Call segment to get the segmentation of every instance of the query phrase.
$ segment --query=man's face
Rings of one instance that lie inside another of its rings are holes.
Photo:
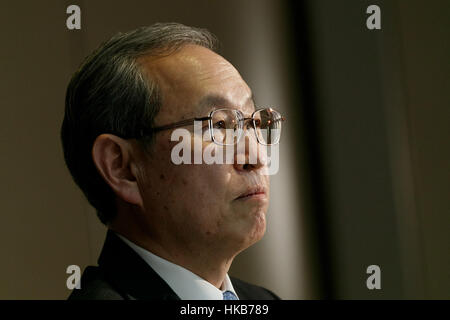
[[[171,243],[174,247],[182,245],[194,251],[200,247],[229,251],[242,250],[260,239],[264,235],[266,223],[265,216],[268,207],[269,187],[269,178],[262,173],[266,168],[259,162],[255,164],[188,164],[174,165],[171,160],[171,150],[178,142],[169,141],[173,130],[157,132],[151,155],[142,162],[142,175],[137,178],[144,204],[144,223],[150,235],[162,243]],[[155,58],[145,58],[140,61],[145,69],[159,85],[162,97],[162,107],[155,120],[156,127],[190,118],[207,116],[216,107],[240,109],[246,117],[250,117],[255,108],[250,89],[233,66],[220,56],[205,48],[189,44],[170,56]],[[248,129],[250,146],[245,152],[256,152],[256,139],[252,129]],[[242,198],[256,187],[260,187],[266,193]],[[211,142],[201,141],[202,137],[194,136],[191,143],[202,143],[203,150]],[[184,127],[193,133],[193,124]],[[240,143],[245,140],[243,136]]]

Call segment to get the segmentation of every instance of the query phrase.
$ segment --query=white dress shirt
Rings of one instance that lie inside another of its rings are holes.
[[[185,268],[168,261],[160,257],[137,245],[118,233],[115,234],[120,238],[136,252],[142,259],[148,263],[151,267],[169,286],[182,300],[223,300],[223,292],[227,291],[231,291],[238,297],[227,273],[222,284],[221,290],[217,288],[213,285]]]

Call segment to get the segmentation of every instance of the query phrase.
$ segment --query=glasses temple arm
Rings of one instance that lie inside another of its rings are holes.
[[[184,120],[174,123],[161,126],[153,128],[150,129],[151,132],[157,132],[166,130],[174,128],[182,127],[188,125],[189,125],[193,122],[191,121],[203,121],[211,119],[211,117],[204,117],[202,118],[192,118]]]

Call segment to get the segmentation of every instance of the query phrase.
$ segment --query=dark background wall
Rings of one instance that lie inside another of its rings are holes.
[[[316,203],[324,201],[318,208],[320,230],[326,235],[321,239],[323,260],[327,265],[323,271],[330,275],[324,289],[334,298],[450,298],[450,240],[449,233],[450,219],[449,192],[450,188],[449,107],[449,57],[450,7],[447,1],[320,1],[304,2],[308,41],[302,48],[308,51],[306,69],[309,73],[306,98],[314,110],[308,112],[309,120],[315,121],[310,142],[318,144],[315,150],[314,175],[320,182],[315,194]],[[371,3],[381,7],[382,30],[371,31],[363,27],[367,16],[361,14]],[[382,290],[368,291],[365,285],[365,268],[372,264],[379,265],[382,271]]]
[[[0,151],[0,189],[2,222],[0,226],[0,299],[63,299],[70,293],[66,286],[66,267],[74,263],[82,267],[95,263],[105,235],[105,228],[97,221],[95,214],[73,182],[64,164],[59,137],[66,85],[83,58],[103,41],[115,33],[160,21],[173,21],[208,28],[221,39],[223,56],[233,63],[255,92],[257,104],[276,106],[288,119],[280,148],[281,164],[279,173],[272,177],[272,190],[267,233],[262,241],[237,257],[230,272],[236,276],[267,287],[287,299],[322,298],[450,298],[449,109],[450,4],[446,0],[340,1],[273,1],[267,0],[233,1],[67,1],[48,0],[39,2],[21,1],[0,5],[2,49],[0,53]],[[66,7],[71,4],[80,5],[82,13],[82,30],[66,29]],[[366,286],[366,267],[372,263],[381,267],[382,290],[368,290]],[[375,3],[381,7],[382,30],[366,29],[366,7]]]

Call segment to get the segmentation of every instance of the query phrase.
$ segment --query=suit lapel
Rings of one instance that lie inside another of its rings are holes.
[[[105,273],[108,280],[115,288],[120,293],[130,299],[139,299],[178,300],[180,299],[164,280],[131,248],[125,243],[112,231],[108,230],[104,246],[98,261],[99,266]]]

